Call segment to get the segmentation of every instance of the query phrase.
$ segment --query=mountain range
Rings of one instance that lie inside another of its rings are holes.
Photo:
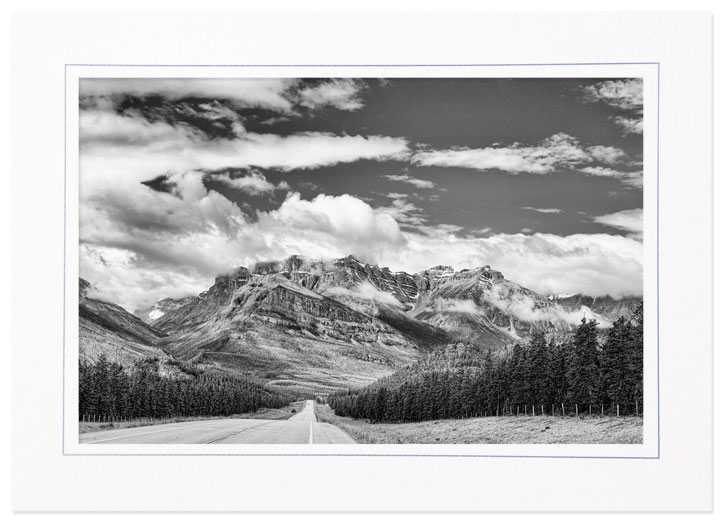
[[[603,329],[621,315],[629,316],[642,298],[632,297],[544,296],[506,279],[502,273],[487,266],[459,270],[439,265],[413,275],[362,262],[352,256],[323,262],[294,256],[281,261],[259,263],[250,268],[240,267],[226,275],[218,276],[211,287],[197,296],[161,299],[149,308],[130,314],[119,306],[94,298],[91,285],[81,279],[80,308],[81,358],[92,360],[103,352],[116,361],[129,362],[146,356],[185,361],[262,378],[270,385],[289,389],[319,391],[364,385],[416,360],[424,353],[452,342],[469,342],[482,348],[503,349],[539,331],[565,337],[584,317],[597,320]]]

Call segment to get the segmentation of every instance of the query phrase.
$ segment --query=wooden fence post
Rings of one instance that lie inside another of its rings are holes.
[[[562,417],[566,416],[565,415],[565,410],[564,405],[565,404],[561,403],[562,413]]]
[[[575,414],[577,418],[578,416],[578,404],[575,404]]]
[[[617,404],[617,417],[621,416],[620,415],[620,411],[619,404]]]
[[[635,400],[636,410],[636,416],[639,416],[639,410],[638,403],[638,399]]]

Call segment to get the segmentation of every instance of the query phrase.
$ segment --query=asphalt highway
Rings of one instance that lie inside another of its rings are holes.
[[[286,420],[240,419],[227,419],[201,420],[86,433],[80,435],[80,443],[85,444],[333,444],[356,443],[350,436],[334,425],[318,422],[314,412],[314,401],[308,400],[303,410]]]

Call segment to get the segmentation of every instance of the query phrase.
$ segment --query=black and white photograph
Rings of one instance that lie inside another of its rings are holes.
[[[643,79],[617,78],[81,78],[79,86],[80,187],[78,420],[81,444],[635,444],[643,442],[644,387],[643,214]]]
[[[7,386],[12,407],[9,465],[13,511],[22,517],[60,511],[76,522],[84,513],[118,512],[118,519],[168,511],[176,524],[206,513],[233,520],[232,511],[309,522],[376,519],[438,521],[441,513],[476,521],[478,511],[561,522],[562,511],[637,515],[712,511],[716,396],[717,236],[713,236],[715,73],[712,12],[646,12],[633,6],[590,12],[560,3],[508,13],[430,4],[405,11],[388,2],[315,9],[316,1],[284,11],[273,6],[185,11],[116,9],[105,12],[24,10],[13,15],[9,85],[11,181],[6,187],[9,264]]]

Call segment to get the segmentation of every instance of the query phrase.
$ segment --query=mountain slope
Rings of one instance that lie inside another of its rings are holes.
[[[162,299],[153,304],[151,307],[134,311],[134,315],[148,324],[153,322],[172,311],[188,304],[197,298],[193,296],[178,298],[180,299],[168,298]]]
[[[614,318],[631,313],[641,299],[592,298],[584,296],[546,297],[505,278],[502,273],[487,266],[457,271],[448,266],[437,266],[415,274],[392,271],[388,268],[364,263],[351,256],[324,262],[293,256],[284,260],[258,263],[250,269],[240,267],[226,275],[218,276],[211,288],[197,296],[178,299],[163,299],[139,313],[151,320],[148,324],[117,306],[81,295],[81,329],[99,349],[105,340],[114,342],[113,351],[129,359],[139,355],[167,355],[204,366],[219,367],[266,379],[271,384],[298,390],[319,391],[364,385],[453,342],[468,342],[480,348],[505,349],[539,331],[565,338],[583,317],[596,320],[605,328]]]
[[[396,329],[374,317],[352,309],[342,303],[303,287],[277,274],[252,276],[233,291],[223,290],[221,286],[200,298],[194,311],[189,311],[190,325],[176,319],[165,349],[177,358],[243,369],[267,377],[272,385],[300,388],[332,389],[351,384],[361,385],[388,374],[394,369],[417,360],[419,353],[417,347]],[[205,321],[198,321],[222,295],[228,296],[228,302],[208,315]],[[167,319],[163,326],[171,326],[171,320]]]
[[[111,360],[125,364],[149,357],[168,357],[160,345],[167,334],[145,323],[119,306],[111,303],[92,298],[92,289],[88,282],[81,278],[79,298],[79,325],[80,357],[82,361],[94,362],[101,354],[105,354]]]

